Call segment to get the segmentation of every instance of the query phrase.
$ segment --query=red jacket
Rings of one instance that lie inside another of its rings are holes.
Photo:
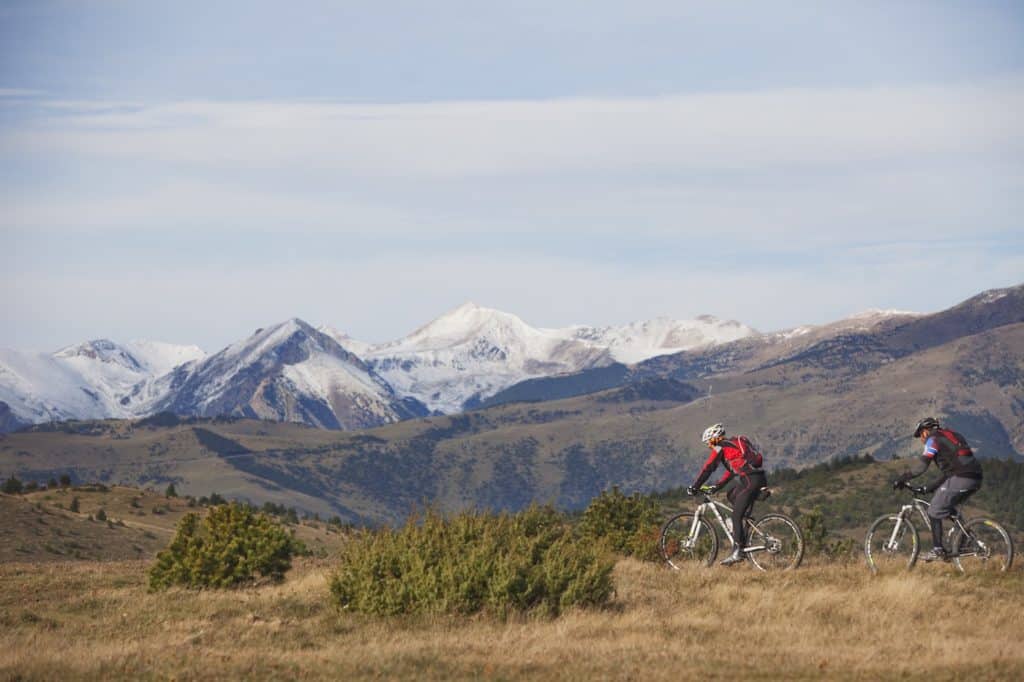
[[[736,442],[743,436],[738,436],[724,441],[717,446],[711,448],[711,452],[692,487],[700,487],[720,463],[724,463],[725,471],[722,477],[715,485],[722,486],[731,479],[733,475],[745,476],[756,471],[760,471],[762,466],[761,457],[754,447],[741,448]]]

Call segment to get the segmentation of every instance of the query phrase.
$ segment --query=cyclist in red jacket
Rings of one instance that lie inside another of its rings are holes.
[[[725,471],[720,479],[713,485],[713,491],[720,489],[735,475],[739,482],[728,491],[728,498],[733,507],[732,520],[734,552],[720,563],[728,567],[745,559],[746,531],[742,520],[751,514],[754,503],[767,484],[762,455],[747,437],[741,436],[727,438],[723,424],[715,424],[704,431],[701,440],[711,448],[711,452],[694,483],[688,489],[688,494],[695,495],[719,463],[724,464]]]

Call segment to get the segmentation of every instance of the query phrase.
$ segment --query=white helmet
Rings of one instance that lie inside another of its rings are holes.
[[[702,435],[702,442],[706,444],[710,442],[711,440],[719,438],[724,438],[725,434],[725,428],[721,423],[717,423],[705,429]]]

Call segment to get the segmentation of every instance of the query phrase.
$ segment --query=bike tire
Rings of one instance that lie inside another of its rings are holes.
[[[961,573],[1001,573],[1009,570],[1012,566],[1014,555],[1014,546],[1012,537],[1001,524],[992,519],[983,517],[972,519],[964,524],[970,535],[966,535],[957,527],[951,545],[953,563]]]
[[[897,536],[893,539],[893,533],[896,528],[896,524],[901,519],[900,515],[883,515],[874,521],[865,536],[864,549],[867,564],[873,574],[888,573],[912,569],[916,563],[920,552],[920,540],[919,533],[913,523],[908,518],[902,518]]]
[[[685,566],[710,566],[716,558],[719,547],[719,540],[713,527],[706,519],[700,518],[696,527],[696,535],[692,539],[690,536],[693,529],[694,513],[685,512],[672,517],[663,525],[659,539],[659,550],[662,557],[671,568],[678,570]]]
[[[805,551],[804,538],[798,525],[789,517],[783,514],[774,513],[766,515],[750,526],[747,541],[748,547],[747,556],[757,569],[764,571],[793,570],[800,565]],[[749,551],[762,545],[765,549]]]

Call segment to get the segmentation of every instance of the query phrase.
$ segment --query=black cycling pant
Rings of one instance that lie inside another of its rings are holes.
[[[766,474],[762,471],[757,471],[749,474],[736,476],[737,481],[730,489],[727,495],[728,499],[733,506],[732,520],[733,528],[733,537],[736,547],[743,548],[746,544],[746,531],[743,520],[745,516],[750,516],[753,506],[759,495],[762,488],[767,486]]]

